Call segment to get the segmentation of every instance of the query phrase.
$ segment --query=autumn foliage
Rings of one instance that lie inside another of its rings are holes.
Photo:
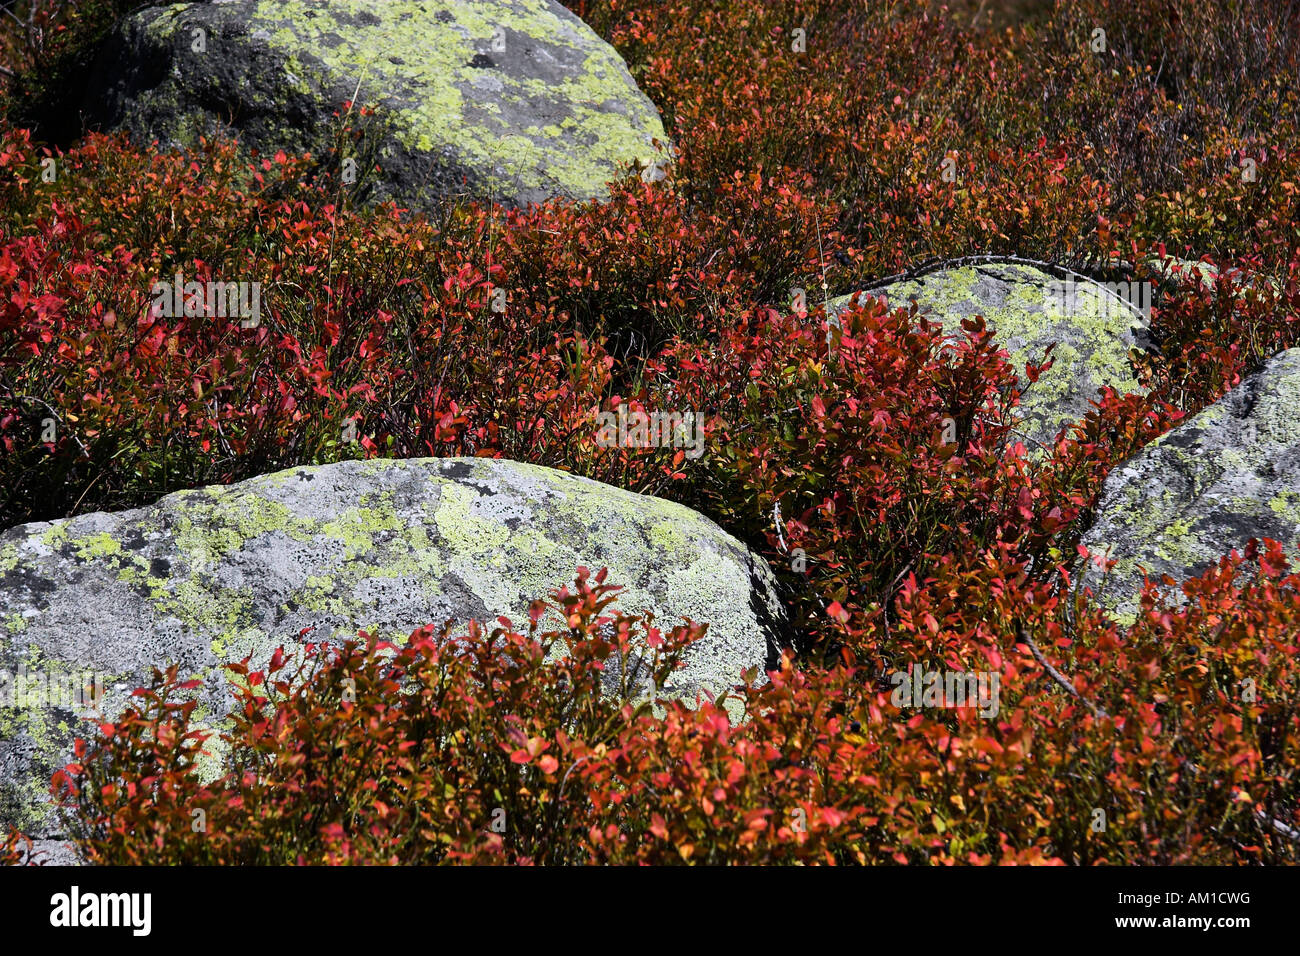
[[[182,158],[94,134],[63,150],[10,121],[0,135],[0,526],[141,504],[171,491],[347,457],[498,456],[560,468],[700,509],[766,557],[777,574],[799,637],[776,671],[720,701],[656,702],[601,691],[634,644],[658,650],[661,680],[700,626],[622,617],[615,582],[582,570],[569,591],[539,596],[529,623],[485,622],[462,636],[418,630],[405,645],[287,646],[270,666],[233,669],[234,726],[218,731],[196,722],[183,679],[165,665],[124,716],[100,728],[57,782],[89,858],[104,863],[640,862],[1011,863],[1283,863],[1298,857],[1300,579],[1276,542],[1255,542],[1183,588],[1152,581],[1135,624],[1121,628],[1074,585],[1078,541],[1108,470],[1300,338],[1298,23],[1288,4],[1079,0],[1034,5],[1024,25],[926,3],[576,0],[567,4],[618,48],[663,115],[679,152],[666,180],[615,182],[609,201],[507,210],[459,201],[429,215],[362,206],[321,157],[246,157],[224,142]],[[1108,394],[1049,449],[1027,449],[1015,432],[1017,392],[1038,370],[1013,367],[981,320],[954,337],[916,315],[871,301],[828,323],[822,302],[934,258],[1011,253],[1111,276],[1159,281],[1141,396]],[[695,462],[673,449],[601,448],[594,415],[620,405],[701,413],[708,450]],[[892,704],[888,674],[914,667],[999,673],[999,712],[911,710]],[[263,320],[162,316],[149,306],[152,283],[176,276],[261,281]],[[1214,265],[1215,282],[1160,268],[1173,255]],[[12,87],[12,117],[39,93]],[[340,104],[339,142],[353,134]],[[222,769],[202,773],[206,747]]]

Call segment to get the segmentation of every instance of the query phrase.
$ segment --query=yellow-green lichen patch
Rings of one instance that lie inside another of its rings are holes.
[[[1287,489],[1283,489],[1273,496],[1268,502],[1269,509],[1282,520],[1290,524],[1300,526],[1300,491]]]
[[[66,762],[67,739],[61,739],[48,713],[41,709],[25,707],[0,707],[0,741],[22,740],[29,752],[25,757],[31,765],[40,768],[57,768]],[[22,832],[40,834],[51,822],[49,779],[43,772],[32,775],[10,775],[0,778],[0,820]]]
[[[230,752],[230,744],[221,738],[221,734],[229,729],[231,725],[229,720],[222,720],[215,724],[206,723],[200,720],[194,720],[191,724],[191,730],[209,735],[202,745],[194,760],[194,771],[200,783],[206,785],[213,783],[229,772],[228,760]]]
[[[27,647],[19,665],[22,674],[11,674],[13,696],[0,710],[0,744],[19,744],[24,765],[38,769],[34,774],[11,773],[0,779],[0,821],[27,833],[38,834],[53,823],[49,789],[51,774],[66,763],[73,738],[92,736],[95,709],[69,698],[70,694],[92,693],[97,679],[101,690],[123,680],[123,675],[91,671],[80,664],[60,660],[47,655],[39,645],[32,644]],[[26,686],[28,680],[37,681],[35,686]],[[38,694],[38,700],[28,699],[30,694]]]
[[[1194,520],[1178,519],[1169,524],[1151,539],[1154,553],[1168,565],[1183,566],[1191,566],[1201,560],[1200,544],[1192,534]]]
[[[100,533],[72,541],[68,545],[77,558],[86,560],[118,554],[121,550],[121,544],[108,533]]]
[[[61,548],[68,538],[69,534],[68,522],[56,522],[45,532],[39,538],[40,542],[47,547],[53,549]]]
[[[220,506],[216,503],[207,501],[188,503],[185,512],[178,516],[178,530],[175,535],[178,550],[198,566],[213,564],[241,548],[246,541],[260,535],[285,528],[293,524],[293,517],[286,506],[261,498],[249,496],[238,507]]]
[[[160,42],[171,40],[175,35],[181,23],[181,16],[193,5],[189,3],[172,4],[159,12],[149,20],[145,28],[146,33],[153,39]]]
[[[368,496],[367,501],[360,507],[346,511],[335,520],[323,523],[314,529],[316,533],[342,541],[346,548],[345,559],[350,559],[365,553],[374,547],[376,534],[384,532],[402,532],[407,528],[398,518],[390,500],[382,496]]]
[[[17,568],[20,561],[17,543],[10,543],[8,544],[0,545],[0,575]]]

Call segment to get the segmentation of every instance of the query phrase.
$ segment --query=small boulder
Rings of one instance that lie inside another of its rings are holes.
[[[1280,353],[1217,402],[1183,422],[1114,470],[1104,483],[1093,526],[1081,541],[1096,558],[1081,568],[1082,582],[1127,625],[1136,617],[1144,569],[1154,580],[1167,573],[1180,582],[1204,572],[1235,548],[1240,551],[1250,539],[1272,538],[1293,549],[1300,536],[1300,381],[1300,348]],[[1118,561],[1114,569],[1104,577],[1097,564],[1104,557]]]
[[[1103,387],[1110,387],[1122,394],[1141,392],[1128,353],[1139,345],[1139,334],[1144,327],[1144,314],[1129,298],[1085,277],[1055,275],[1041,268],[1017,262],[989,261],[937,269],[860,293],[859,303],[870,297],[883,298],[893,308],[908,308],[914,301],[921,315],[941,322],[948,335],[962,336],[961,320],[982,315],[1021,376],[1027,363],[1041,363],[1051,344],[1054,364],[1033,384],[1024,384],[1019,409],[1022,418],[1017,436],[1026,438],[1032,452],[1051,446],[1059,429],[1082,420]],[[827,303],[827,316],[847,308],[852,296],[841,296]]]

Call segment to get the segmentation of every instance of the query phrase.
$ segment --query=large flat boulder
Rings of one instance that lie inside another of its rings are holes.
[[[183,675],[200,678],[199,718],[217,722],[231,702],[222,665],[250,655],[264,662],[277,645],[352,637],[361,629],[399,640],[424,624],[508,618],[526,629],[528,602],[572,582],[576,567],[609,568],[611,583],[626,585],[617,605],[627,612],[654,611],[659,627],[670,628],[686,617],[711,626],[672,681],[669,693],[687,697],[735,686],[746,668],[765,665],[785,625],[767,564],[708,519],[688,508],[550,469],[497,459],[357,460],[289,470],[232,485],[174,493],[145,508],[19,526],[0,535],[0,669],[12,674],[98,675],[107,689],[103,710],[117,713],[130,690],[145,683],[151,667],[177,662]],[[0,823],[17,823],[33,836],[47,836],[54,826],[41,802],[51,773],[65,762],[73,733],[90,734],[84,709],[71,706],[11,706],[0,708]],[[549,629],[564,628],[562,617],[552,614]]]
[[[1060,275],[1023,263],[989,261],[935,269],[910,279],[890,283],[858,294],[859,303],[868,297],[883,298],[892,308],[908,308],[914,301],[920,314],[943,325],[945,332],[955,337],[962,335],[961,320],[982,315],[1022,377],[1019,433],[1034,452],[1052,444],[1059,430],[1083,419],[1104,386],[1125,394],[1141,391],[1129,358],[1144,324],[1144,315],[1130,300],[1085,277]],[[1054,364],[1032,385],[1022,379],[1027,363],[1042,363],[1050,345]],[[840,296],[827,303],[828,316],[848,308],[852,296]]]
[[[1094,560],[1081,569],[1083,582],[1127,624],[1136,617],[1144,569],[1154,580],[1167,573],[1180,582],[1207,570],[1233,549],[1241,550],[1250,539],[1272,538],[1291,548],[1300,540],[1300,391],[1300,348],[1278,354],[1221,399],[1165,434],[1107,476],[1092,527],[1081,540],[1091,553],[1118,561],[1111,573],[1103,576]]]
[[[278,150],[324,156],[336,142],[345,100],[378,110],[373,122],[383,175],[376,195],[425,208],[447,195],[463,195],[518,206],[560,195],[580,199],[606,196],[606,184],[636,159],[648,165],[656,156],[651,139],[667,140],[657,110],[636,86],[617,52],[555,0],[223,0],[155,6],[133,13],[120,24],[99,59],[87,112],[103,126],[129,131],[137,141],[189,149],[201,135],[237,135],[244,145],[272,155]]]

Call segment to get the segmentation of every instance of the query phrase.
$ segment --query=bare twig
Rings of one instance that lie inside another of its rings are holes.
[[[774,526],[777,532],[780,546],[782,552],[787,552],[788,548],[785,541],[782,530],[782,522],[779,501],[774,502],[773,517]]]
[[[1279,834],[1294,842],[1300,842],[1300,831],[1277,819],[1271,818],[1261,809],[1257,809],[1255,813],[1256,818],[1262,823],[1270,826]]]
[[[1103,719],[1108,716],[1105,711],[1098,707],[1081,694],[1065,676],[1049,663],[1025,628],[1019,630],[1019,640],[1029,647],[1035,659],[1055,681],[1075,699],[1090,709],[1094,716]],[[1256,809],[1255,816],[1260,823],[1270,827],[1278,834],[1294,842],[1300,842],[1300,831],[1284,822],[1269,816],[1261,809]],[[1195,772],[1200,770],[1193,765],[1191,769]]]
[[[1019,639],[1029,647],[1035,659],[1055,681],[1075,699],[1086,706],[1098,719],[1104,719],[1108,716],[1105,711],[1098,707],[1082,695],[1066,677],[1052,665],[1047,660],[1025,628],[1021,628],[1019,632]]]

